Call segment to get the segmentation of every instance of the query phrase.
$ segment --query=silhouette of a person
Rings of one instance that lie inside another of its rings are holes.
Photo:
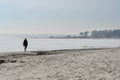
[[[23,42],[24,49],[25,53],[28,45],[28,42],[26,38],[25,38]]]

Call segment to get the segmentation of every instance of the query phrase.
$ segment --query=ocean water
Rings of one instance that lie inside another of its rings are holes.
[[[28,42],[29,44],[27,49],[28,51],[43,50],[53,50],[68,49],[76,49],[91,48],[107,48],[116,47],[120,47],[120,39],[53,39],[45,37],[41,36],[43,37],[32,35],[33,36],[19,35],[13,35],[15,36],[11,35],[13,36],[9,35],[0,35],[0,52],[7,52],[11,51],[9,52],[18,51],[22,51],[24,50],[23,43],[24,38],[26,37],[28,38]]]

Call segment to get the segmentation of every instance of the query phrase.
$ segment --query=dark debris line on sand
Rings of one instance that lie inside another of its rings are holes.
[[[18,54],[14,53],[6,55],[4,55],[0,56],[0,65],[4,63],[13,63],[17,62],[16,58],[24,57],[29,56],[34,56],[45,55],[49,55],[58,54],[54,51],[30,51],[35,54],[26,53],[24,54],[25,53]],[[23,62],[22,60],[21,62]]]
[[[45,55],[51,55],[60,54],[73,51],[74,52],[77,50],[83,51],[84,50],[101,50],[104,48],[100,48],[96,49],[76,49],[68,50],[70,49],[62,50],[57,50],[43,51],[30,51],[30,54],[29,52],[27,53],[21,53],[17,54],[15,53],[11,53],[7,55],[4,55],[0,56],[0,64],[7,63],[13,63],[17,62],[17,60],[13,60],[14,58],[24,57],[28,56],[32,56]],[[32,53],[32,54],[31,55],[31,53]],[[7,58],[9,59],[6,59]],[[11,59],[12,59],[12,60],[11,60]]]
[[[0,64],[5,63],[5,60],[0,60]]]

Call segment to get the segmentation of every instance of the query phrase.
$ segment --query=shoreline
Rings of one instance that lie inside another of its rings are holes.
[[[15,52],[5,53],[0,54],[0,79],[5,80],[75,80],[73,79],[78,80],[119,80],[120,78],[120,55],[120,49],[119,47],[117,48],[101,48],[83,49],[71,49],[57,50],[39,51],[31,51],[24,53],[26,52]]]
[[[78,48],[74,49],[70,48],[71,49],[67,48],[69,49],[56,49],[44,50],[29,50],[25,52],[20,50],[18,51],[1,51],[0,54],[6,53],[4,54],[15,53],[27,53],[31,52],[44,51],[64,51],[77,50],[93,50],[106,49],[113,49],[120,48],[120,47],[102,47],[104,48],[100,47],[96,47],[98,48]]]

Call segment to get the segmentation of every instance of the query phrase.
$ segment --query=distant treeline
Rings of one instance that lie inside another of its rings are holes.
[[[96,30],[89,32],[90,31],[81,32],[80,34],[81,39],[82,38],[86,37],[84,38],[120,38],[120,30]]]
[[[118,30],[98,30],[90,31],[80,32],[79,35],[73,35],[59,36],[52,36],[49,38],[57,38],[64,39],[65,38],[69,39],[73,38],[71,39],[81,38],[79,39],[83,38],[87,39],[92,38],[120,38],[120,29],[116,29]]]

